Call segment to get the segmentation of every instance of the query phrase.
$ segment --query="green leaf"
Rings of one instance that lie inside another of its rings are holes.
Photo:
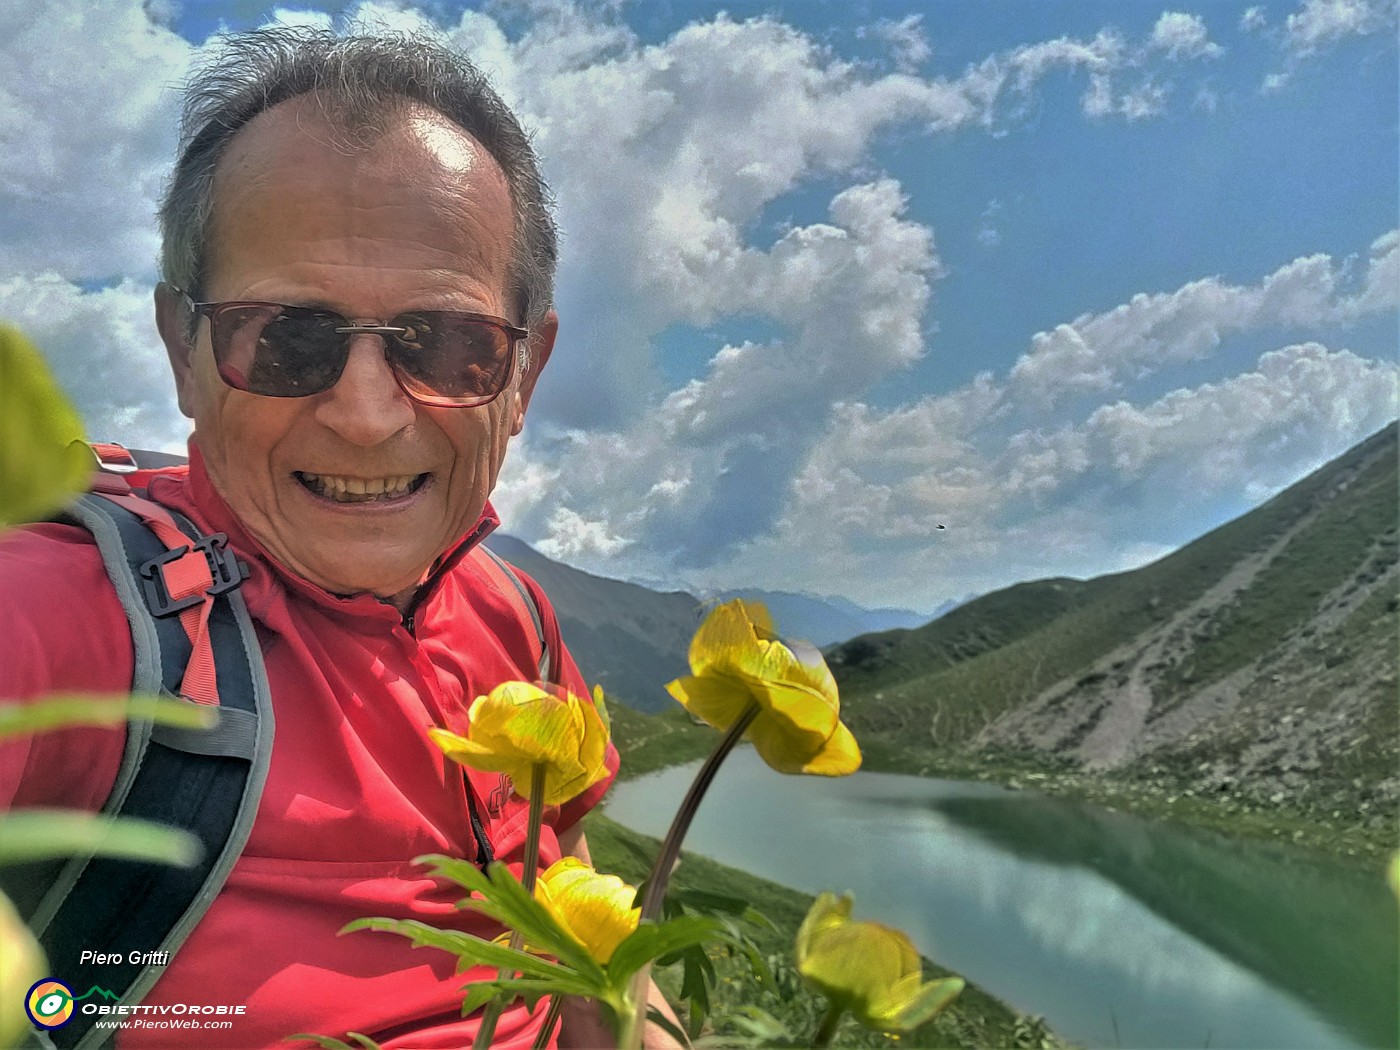
[[[86,488],[97,461],[84,443],[84,433],[79,415],[52,376],[40,351],[12,326],[0,325],[0,527],[43,518]]]
[[[658,1008],[649,1005],[647,1009],[647,1020],[659,1026],[681,1046],[686,1046],[689,1040],[688,1034],[684,1032],[664,1014]]]
[[[15,864],[71,855],[99,855],[135,860],[166,862],[177,866],[188,867],[198,859],[201,849],[198,840],[187,832],[162,825],[133,819],[114,819],[106,816],[54,809],[33,808],[13,812],[0,817],[0,864]]]
[[[106,726],[137,719],[183,728],[210,728],[218,723],[218,709],[185,701],[151,696],[53,696],[32,702],[0,702],[0,740],[78,725]]]
[[[415,920],[400,920],[384,918],[367,918],[354,921],[343,928],[341,934],[362,930],[374,930],[394,933],[410,939],[415,947],[431,947],[446,951],[474,964],[489,966],[546,977],[569,974],[568,970],[551,961],[458,931],[442,930]]]
[[[607,981],[604,971],[583,946],[558,923],[545,907],[533,898],[503,863],[490,864],[485,875],[468,863],[453,858],[425,858],[434,868],[434,872],[475,890],[483,896],[461,902],[462,906],[487,916],[518,932],[533,949],[548,952],[594,983],[595,990],[604,987]]]
[[[461,1008],[461,1014],[465,1017],[486,1005],[490,1001],[495,998],[498,990],[494,982],[475,982],[464,987],[465,994]]]
[[[767,962],[755,944],[745,938],[739,941],[738,945],[749,961],[751,969],[760,987],[781,998],[781,993],[776,980]]]
[[[688,1011],[692,1036],[698,1035],[712,1008],[708,991],[715,981],[716,975],[713,963],[702,945],[693,945],[679,952],[683,966],[680,994],[689,1004]]]
[[[664,955],[713,938],[725,939],[723,924],[713,918],[698,916],[684,916],[658,924],[646,922],[619,944],[608,964],[607,971],[609,982],[615,985],[622,983],[644,965]]]
[[[792,1039],[792,1034],[785,1024],[771,1014],[756,1006],[746,1004],[728,1018],[733,1024],[752,1035],[764,1041],[776,1041]]]

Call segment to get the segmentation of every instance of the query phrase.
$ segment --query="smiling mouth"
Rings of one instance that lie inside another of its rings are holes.
[[[295,471],[293,475],[303,487],[318,497],[340,504],[383,503],[404,499],[421,489],[429,477],[430,473],[373,478],[362,478]]]

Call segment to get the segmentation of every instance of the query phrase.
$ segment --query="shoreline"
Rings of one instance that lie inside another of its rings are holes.
[[[1378,873],[1400,844],[1395,813],[1386,827],[1384,823],[1328,823],[1313,809],[1292,808],[1282,804],[1264,804],[1245,797],[1212,797],[1194,793],[1191,787],[1168,781],[1129,780],[1071,770],[1057,770],[998,757],[961,753],[937,755],[905,749],[877,740],[862,741],[866,770],[992,784],[1014,790],[1033,790],[1051,796],[1087,802],[1153,820],[1165,820],[1240,838],[1268,842],[1350,864],[1376,867]]]
[[[1381,867],[1400,844],[1400,813],[1370,814],[1366,820],[1331,820],[1318,804],[1306,809],[1254,799],[1242,791],[1226,797],[1196,793],[1192,786],[1179,780],[1134,780],[1053,767],[1008,756],[915,750],[871,736],[860,740],[866,770],[992,784],[1014,790],[1034,790],[1053,796],[1082,801],[1154,820],[1167,820],[1231,836],[1272,843],[1351,864]],[[617,735],[625,758],[619,780],[630,780],[672,766],[703,759],[718,738],[711,728],[693,725],[680,709],[659,716],[621,717]],[[1344,801],[1334,801],[1329,807],[1334,813],[1349,808]]]

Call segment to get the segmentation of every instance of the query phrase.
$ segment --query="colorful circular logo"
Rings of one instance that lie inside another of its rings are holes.
[[[71,1020],[74,1012],[74,998],[71,989],[62,982],[52,978],[47,978],[35,983],[30,989],[25,1000],[26,1010],[30,1019],[36,1026],[46,1029],[56,1029],[64,1026]]]

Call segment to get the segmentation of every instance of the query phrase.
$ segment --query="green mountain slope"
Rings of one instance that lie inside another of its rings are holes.
[[[1380,809],[1397,798],[1396,635],[1398,619],[1396,430],[1389,427],[1251,512],[1145,568],[1087,581],[1049,580],[1023,584],[976,600],[922,629],[857,638],[828,652],[848,720],[858,733],[938,750],[993,751],[1037,761],[1199,782],[1201,789],[1290,799],[1345,797]]]
[[[486,541],[493,551],[534,578],[549,597],[557,613],[566,645],[590,683],[598,683],[608,695],[638,710],[656,712],[675,706],[663,685],[688,671],[686,652],[702,614],[700,600],[684,592],[661,593],[629,583],[597,577],[546,558],[518,539],[498,534]]]

